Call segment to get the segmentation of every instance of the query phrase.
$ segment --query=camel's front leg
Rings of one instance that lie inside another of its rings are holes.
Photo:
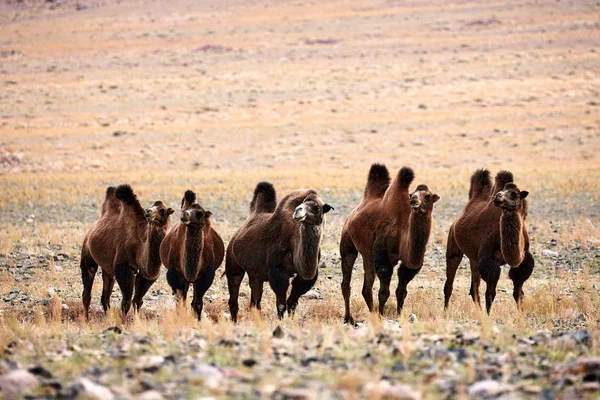
[[[269,283],[276,296],[277,311],[279,319],[282,319],[285,313],[286,309],[286,298],[287,292],[289,285],[289,278],[287,274],[283,265],[276,265],[269,268],[269,272],[268,275],[269,279]]]

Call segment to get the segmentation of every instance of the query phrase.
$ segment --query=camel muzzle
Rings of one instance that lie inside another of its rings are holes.
[[[296,208],[293,215],[293,218],[298,221],[303,221],[306,217],[307,212],[305,208],[301,206],[300,206]]]

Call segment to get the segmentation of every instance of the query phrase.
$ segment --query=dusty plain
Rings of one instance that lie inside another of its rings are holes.
[[[597,398],[600,381],[600,5],[586,1],[351,1],[145,1],[1,0],[0,5],[0,367],[0,396],[38,398],[98,397],[103,398],[433,398]],[[164,275],[150,288],[142,312],[122,321],[119,315],[120,291],[114,288],[111,313],[104,317],[99,301],[102,278],[96,277],[90,323],[82,318],[79,254],[84,233],[97,216],[106,186],[127,182],[133,186],[145,206],[160,198],[176,209],[186,188],[196,190],[203,205],[214,213],[214,225],[226,242],[244,220],[253,189],[260,179],[273,182],[280,197],[298,187],[313,187],[336,209],[327,220],[318,282],[292,318],[277,321],[273,294],[266,284],[262,315],[248,311],[248,280],[242,284],[240,324],[229,321],[224,265],[208,293],[204,319],[199,324],[189,311],[177,309]],[[357,260],[352,285],[352,306],[358,327],[344,325],[338,241],[344,217],[359,203],[369,167],[372,162],[383,162],[395,173],[403,164],[415,168],[416,184],[425,183],[442,198],[434,210],[434,226],[423,269],[411,283],[403,314],[397,316],[392,295],[383,318],[369,314],[362,298],[362,263]],[[470,173],[480,167],[512,170],[521,189],[530,191],[528,225],[536,267],[525,287],[524,313],[517,312],[505,266],[491,315],[482,315],[468,296],[470,277],[467,260],[461,263],[449,311],[442,311],[447,229],[466,202]],[[35,378],[11,393],[7,388],[6,373],[29,369]]]

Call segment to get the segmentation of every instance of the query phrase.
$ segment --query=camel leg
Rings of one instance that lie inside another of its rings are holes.
[[[156,280],[151,280],[144,278],[139,272],[135,279],[135,290],[133,299],[134,309],[139,312],[143,303],[143,298],[146,293]]]
[[[203,297],[214,281],[215,273],[213,265],[209,265],[203,275],[197,279],[194,283],[194,292],[192,304],[192,307],[196,314],[199,321],[201,318],[203,306]]]
[[[349,235],[346,234],[341,237],[340,248],[341,262],[343,278],[341,283],[342,293],[344,300],[345,310],[344,323],[348,323],[354,325],[354,321],[351,315],[350,310],[351,281],[354,264],[358,255],[358,251],[350,239]]]
[[[448,236],[446,252],[446,281],[444,287],[444,294],[445,298],[444,303],[444,309],[448,309],[449,302],[453,289],[453,284],[457,270],[463,258],[463,253],[458,246],[454,238],[453,228],[451,228]]]
[[[471,278],[471,284],[469,294],[472,298],[475,305],[481,309],[481,304],[479,288],[481,280],[481,276],[479,268],[479,264],[476,261],[470,260]]]
[[[292,287],[291,292],[287,300],[287,309],[289,315],[293,315],[297,306],[298,301],[300,297],[311,289],[314,285],[317,280],[318,276],[318,269],[314,278],[310,280],[304,280],[297,276],[292,280]]]
[[[380,287],[378,295],[379,303],[379,314],[383,315],[385,305],[389,297],[390,293],[389,289],[393,272],[393,266],[388,256],[387,250],[376,250],[374,253],[374,265],[375,271],[380,282]]]
[[[405,299],[407,295],[407,286],[410,281],[417,275],[421,268],[415,269],[411,269],[405,266],[401,262],[401,264],[398,270],[399,283],[396,291],[397,305],[397,312],[399,316],[401,314]]]
[[[228,303],[231,316],[233,322],[237,322],[237,317],[239,308],[238,303],[238,299],[240,286],[246,272],[230,258],[228,252],[226,262],[225,271],[227,279],[229,295],[229,299]]]
[[[522,306],[523,292],[522,287],[525,281],[531,276],[535,263],[531,253],[527,252],[525,253],[525,257],[521,264],[516,268],[511,268],[509,272],[509,277],[513,282],[514,288],[513,292],[513,296],[517,304],[517,308],[522,312]]]
[[[496,294],[496,288],[500,277],[501,269],[500,267],[493,258],[485,254],[480,256],[479,263],[479,268],[481,276],[486,283],[486,310],[489,315],[490,313],[492,304],[495,298]]]
[[[98,268],[97,264],[90,254],[85,245],[82,249],[82,253],[80,263],[81,273],[83,284],[82,302],[84,308],[84,312],[86,320],[89,320],[89,309],[91,301],[91,293],[94,279]]]
[[[116,264],[115,268],[115,272],[116,280],[122,293],[121,309],[123,316],[126,316],[131,306],[131,301],[133,293],[134,287],[134,281],[135,277],[134,273],[127,263],[122,262]]]
[[[250,306],[258,309],[259,311],[261,308],[261,303],[263,291],[263,281],[257,278],[249,278],[249,283],[251,290],[251,295]]]
[[[104,313],[106,314],[110,308],[110,300],[114,286],[115,280],[115,276],[110,274],[103,270],[102,271],[103,285],[103,289],[101,298],[101,302],[103,307]]]
[[[370,255],[364,256],[363,254],[364,278],[362,293],[363,297],[367,305],[369,312],[373,312],[373,296],[372,294],[375,277],[375,273],[373,260],[370,257]]]
[[[187,294],[190,285],[187,281],[183,275],[174,268],[169,268],[166,275],[168,284],[172,288],[172,292],[176,297],[178,305],[181,301],[184,305],[187,298]]]
[[[285,313],[286,309],[286,298],[287,292],[289,285],[289,279],[283,266],[281,265],[277,265],[269,268],[269,282],[272,289],[275,292],[276,296],[277,311],[279,319],[282,319]]]

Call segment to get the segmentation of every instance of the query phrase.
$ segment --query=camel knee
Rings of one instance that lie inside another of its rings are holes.
[[[481,277],[487,284],[494,283],[498,281],[500,277],[501,270],[499,265],[492,261],[488,261],[482,262],[481,260],[479,264],[480,266],[480,273]]]

